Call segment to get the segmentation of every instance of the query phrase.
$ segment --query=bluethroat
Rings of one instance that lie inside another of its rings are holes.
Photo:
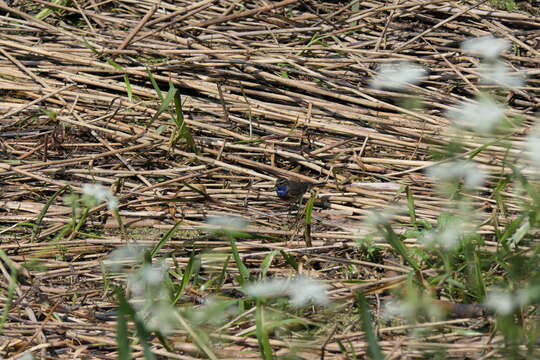
[[[291,180],[286,178],[279,177],[277,181],[275,186],[276,194],[283,200],[297,200],[301,198],[305,194],[307,190],[315,184],[307,182]]]

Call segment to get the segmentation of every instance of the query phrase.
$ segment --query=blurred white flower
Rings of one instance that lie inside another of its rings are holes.
[[[504,291],[498,290],[494,290],[488,294],[484,303],[486,307],[494,311],[499,315],[507,315],[513,312],[519,305],[515,298],[509,293]]]
[[[371,227],[375,227],[379,225],[384,225],[389,223],[397,216],[401,213],[404,213],[404,209],[393,206],[394,207],[387,207],[383,209],[379,209],[372,211],[367,215],[365,219],[365,223]]]
[[[150,285],[159,285],[164,280],[168,270],[167,266],[164,262],[159,265],[144,265],[142,273],[142,278],[144,282]]]
[[[99,184],[84,184],[82,188],[83,194],[86,196],[94,198],[98,202],[96,203],[106,202],[109,210],[113,210],[117,209],[118,205],[118,200],[113,195],[110,190]]]
[[[287,279],[273,279],[271,280],[261,281],[248,284],[243,290],[247,295],[259,298],[274,297],[288,295],[290,290],[290,286],[291,280]]]
[[[471,55],[481,57],[487,59],[494,59],[498,57],[500,53],[510,48],[510,42],[504,39],[495,38],[490,35],[488,36],[467,40],[461,43],[461,49],[465,52]]]
[[[104,265],[111,271],[116,272],[120,270],[122,266],[128,264],[139,263],[143,259],[145,248],[141,246],[131,245],[128,245],[115,249],[104,262]]]
[[[245,229],[248,224],[246,220],[240,217],[234,216],[215,216],[217,217],[212,217],[208,219],[206,223],[209,225],[227,230],[241,230]]]
[[[238,314],[238,309],[235,300],[229,300],[221,299],[217,297],[210,296],[204,299],[204,303],[196,309],[190,309],[185,313],[189,318],[190,320],[199,325],[206,324],[212,324],[217,325],[224,322],[229,318]]]
[[[504,116],[504,111],[503,107],[491,99],[486,97],[482,97],[476,103],[470,102],[464,102],[457,108],[452,109],[447,112],[447,116],[455,122],[455,124],[463,128],[468,128],[481,134],[488,132],[490,132],[495,129]]]
[[[469,189],[473,189],[482,185],[485,180],[485,175],[483,171],[478,168],[478,166],[473,163],[461,160],[444,163],[428,168],[426,172],[428,176],[432,178],[435,183],[444,183],[452,181],[458,181],[463,179],[465,187]]]
[[[137,316],[145,322],[145,326],[150,330],[159,330],[165,334],[170,333],[177,325],[177,321],[174,315],[176,310],[174,306],[171,302],[170,292],[167,286],[166,281],[168,267],[166,263],[158,264],[145,264],[138,270],[128,275],[127,280],[127,287],[129,290],[131,304],[137,312]]]
[[[411,304],[407,302],[396,300],[392,300],[384,303],[383,309],[382,316],[385,320],[390,320],[396,318],[396,317],[411,318],[415,315],[416,311],[415,307]]]
[[[383,64],[377,69],[377,73],[370,83],[370,86],[376,89],[400,90],[405,88],[411,84],[416,84],[420,82],[422,77],[427,73],[424,67],[408,62],[401,62],[399,63]]]
[[[423,234],[423,236],[419,238],[420,242],[427,246],[436,247],[440,247],[445,250],[450,250],[454,248],[459,242],[463,234],[462,228],[458,226],[446,226],[441,229],[432,230]]]
[[[485,306],[494,311],[499,315],[509,315],[516,309],[538,302],[538,298],[540,297],[540,286],[535,285],[523,288],[518,290],[514,293],[498,289],[492,291],[488,293],[485,302],[484,301]]]
[[[126,279],[126,286],[130,304],[132,305],[136,312],[136,316],[144,322],[146,327],[150,330],[159,330],[162,334],[166,335],[172,332],[178,325],[177,317],[174,315],[177,310],[172,302],[171,292],[168,286],[168,276],[169,267],[166,262],[161,262],[152,264],[145,261],[145,255],[148,250],[146,247],[134,245],[127,245],[113,251],[109,257],[104,263],[108,270],[117,272],[122,271],[127,274]],[[122,269],[123,265],[131,265],[131,267]]]
[[[179,323],[174,315],[176,309],[170,304],[164,302],[153,305],[152,310],[146,320],[145,324],[148,329],[153,330],[159,330],[162,334],[166,335],[170,334],[178,327]]]
[[[298,307],[303,306],[311,301],[315,304],[325,306],[329,304],[329,300],[327,296],[325,288],[321,282],[310,279],[305,277],[301,277],[294,280],[290,295],[291,299],[290,301],[293,306]]]
[[[500,61],[497,61],[493,63],[485,63],[480,66],[479,73],[481,80],[481,84],[492,84],[507,88],[511,88],[520,87],[524,85],[525,76],[521,73],[511,73],[509,67],[504,63]]]
[[[307,277],[298,277],[294,279],[274,279],[252,283],[247,285],[243,290],[246,295],[259,298],[288,296],[292,305],[296,307],[300,307],[312,302],[317,305],[325,306],[329,304],[329,300],[324,285],[319,281],[314,280]]]
[[[140,269],[129,274],[127,278],[127,286],[131,293],[131,298],[134,300],[142,300],[143,303],[150,304],[163,300],[167,300],[168,290],[166,286],[166,278],[168,270],[168,267],[164,262],[156,265],[148,264],[143,265]]]
[[[442,309],[430,299],[420,294],[413,295],[409,295],[403,299],[399,300],[393,300],[385,302],[383,306],[382,317],[386,320],[391,320],[397,317],[400,318],[404,318],[412,321],[420,315],[426,315],[433,319],[443,319],[443,314]]]
[[[526,148],[528,152],[528,157],[534,162],[536,166],[540,168],[540,125],[535,126],[537,127],[532,128],[530,132],[527,137],[526,144]]]

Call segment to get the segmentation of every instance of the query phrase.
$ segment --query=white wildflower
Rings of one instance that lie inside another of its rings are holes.
[[[290,293],[291,300],[291,304],[296,307],[300,307],[310,302],[310,301],[317,305],[325,306],[329,304],[329,300],[324,287],[322,283],[309,278],[304,277],[296,278],[293,283],[293,287]]]
[[[493,63],[485,63],[481,65],[479,72],[482,84],[492,84],[507,88],[512,88],[519,87],[523,86],[525,78],[522,73],[511,73],[509,68],[505,63],[498,61]]]
[[[447,116],[455,122],[455,124],[463,128],[467,128],[479,133],[482,134],[493,131],[504,117],[504,110],[502,106],[489,98],[481,97],[476,103],[470,102],[463,103],[457,108],[452,109],[447,112]]]
[[[526,144],[526,148],[528,152],[528,157],[533,161],[536,166],[540,168],[540,124],[531,130],[527,137]]]
[[[82,188],[83,194],[86,196],[94,198],[98,202],[96,203],[106,202],[109,210],[114,210],[118,208],[118,201],[116,197],[114,197],[110,190],[99,184],[84,184]]]
[[[389,223],[398,215],[404,211],[400,208],[394,207],[386,207],[388,208],[374,210],[367,215],[365,221],[366,224],[370,225],[370,227],[375,227],[379,225],[384,225]]]
[[[424,234],[419,240],[423,244],[430,247],[437,247],[439,246],[446,250],[451,250],[458,243],[461,233],[452,228],[446,229],[441,230],[432,230]]]
[[[290,284],[291,280],[285,279],[273,279],[271,280],[261,281],[249,284],[243,290],[247,295],[258,298],[275,297],[288,295],[290,288]]]
[[[127,285],[132,294],[132,298],[138,300],[143,300],[150,303],[168,298],[167,297],[168,291],[165,282],[168,270],[168,267],[164,262],[156,265],[148,264],[143,265],[143,267],[137,271],[129,274],[127,280]]]
[[[382,317],[387,320],[390,320],[397,317],[411,318],[415,315],[416,311],[415,307],[412,303],[397,300],[393,300],[385,303],[383,308]]]
[[[510,42],[504,39],[495,38],[490,35],[488,36],[466,40],[461,44],[461,48],[464,52],[469,54],[475,56],[481,57],[487,59],[495,59],[504,51],[510,49]]]
[[[275,279],[248,284],[243,291],[249,296],[260,298],[286,296],[288,296],[292,305],[296,307],[300,307],[312,302],[317,305],[325,306],[329,304],[329,300],[324,286],[321,282],[305,277],[298,277],[292,280],[286,279]]]
[[[498,289],[493,291],[488,294],[484,303],[486,307],[494,311],[499,315],[510,315],[514,310],[537,302],[540,295],[540,286],[531,286],[518,290],[514,293]]]
[[[217,217],[212,217],[207,220],[207,224],[213,227],[221,228],[227,230],[240,230],[244,229],[249,224],[246,220],[240,217],[232,216],[215,216]]]
[[[151,285],[161,284],[165,277],[167,273],[168,269],[166,263],[162,263],[159,265],[145,265],[143,269],[142,276],[143,281],[148,284]]]
[[[200,325],[205,324],[212,324],[217,325],[224,322],[226,319],[239,314],[238,313],[236,303],[234,300],[225,300],[210,296],[206,298],[205,297],[203,305],[187,313],[190,319],[195,323]]]
[[[494,311],[499,315],[507,315],[513,312],[517,307],[519,305],[515,298],[510,293],[499,290],[494,290],[488,294],[484,303],[486,307]]]
[[[146,327],[150,330],[159,330],[162,334],[166,335],[170,334],[178,327],[179,323],[174,315],[176,311],[175,307],[168,303],[163,302],[154,305],[151,310],[147,319],[145,323]]]
[[[424,67],[408,62],[399,62],[401,63],[382,64],[377,70],[376,76],[372,79],[370,84],[372,88],[379,89],[400,90],[405,88],[411,84],[416,84],[420,82],[422,77],[427,73]]]
[[[105,266],[111,271],[116,272],[120,270],[123,265],[137,263],[141,261],[143,257],[145,249],[140,246],[131,245],[127,245],[114,250],[109,256],[108,259],[104,261]]]
[[[443,163],[427,169],[427,175],[433,179],[435,183],[444,183],[463,179],[465,187],[469,189],[473,189],[483,184],[485,180],[485,175],[483,171],[478,168],[475,164],[461,160],[458,161]]]

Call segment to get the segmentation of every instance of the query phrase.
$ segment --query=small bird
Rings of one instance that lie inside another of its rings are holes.
[[[277,196],[283,200],[299,200],[306,192],[309,188],[317,184],[314,184],[307,182],[291,180],[289,179],[280,177],[277,181],[275,188]]]

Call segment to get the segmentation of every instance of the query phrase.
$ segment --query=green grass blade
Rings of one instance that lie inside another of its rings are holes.
[[[520,215],[512,221],[506,226],[505,230],[501,236],[499,242],[503,247],[504,249],[508,251],[510,250],[508,244],[509,238],[516,233],[516,232],[524,221],[525,221],[526,217],[525,215]]]
[[[475,301],[483,301],[485,297],[486,293],[486,287],[482,276],[483,274],[479,256],[476,244],[474,243],[474,239],[469,239],[465,243],[463,250],[467,265],[468,279],[472,291],[476,298]]]
[[[372,326],[373,320],[369,311],[368,304],[364,296],[361,292],[358,292],[356,298],[356,306],[359,308],[361,316],[362,328],[366,335],[368,344],[368,352],[370,355],[371,359],[378,360],[384,360],[384,356],[381,351],[375,331]]]
[[[203,337],[194,330],[186,320],[179,312],[175,312],[174,315],[190,336],[194,341],[199,348],[209,359],[214,360],[218,360],[218,358],[213,352],[209,345],[205,341]]]
[[[250,279],[250,274],[249,270],[242,261],[237,247],[235,238],[231,237],[230,236],[230,241],[232,254],[234,259],[236,263],[240,274],[239,278],[239,282],[240,286],[244,286]]]
[[[150,334],[144,324],[144,320],[136,314],[135,310],[125,297],[122,289],[117,288],[115,292],[119,303],[119,318],[118,323],[123,322],[122,327],[126,326],[124,330],[117,327],[117,335],[117,341],[119,345],[122,341],[122,347],[126,347],[126,341],[129,350],[129,339],[127,336],[128,332],[127,327],[127,318],[134,322],[139,343],[143,350],[144,358],[147,360],[156,360],[155,355],[151,352],[148,340]],[[120,314],[122,314],[123,319],[120,322]],[[124,359],[131,359],[131,354],[128,355],[130,356]]]
[[[115,62],[112,58],[107,58],[107,63],[112,66],[117,70],[124,73],[123,77],[126,88],[126,90],[128,97],[129,101],[132,102],[133,100],[133,92],[131,84],[129,80],[128,75],[126,71],[122,66]]]
[[[312,219],[313,208],[314,206],[316,195],[315,193],[312,193],[311,196],[306,204],[305,209],[305,228],[304,235],[306,246],[307,247],[312,247],[311,229]]]
[[[100,53],[94,46],[89,43],[87,39],[83,37],[82,39],[84,44],[88,49],[92,51],[92,52],[96,57],[100,57],[101,55]]]
[[[283,257],[288,265],[292,267],[295,271],[299,271],[299,267],[298,263],[293,256],[282,250],[280,250],[280,253]]]
[[[409,186],[406,186],[405,191],[406,191],[407,199],[407,204],[408,208],[409,216],[411,220],[411,224],[416,228],[417,221],[416,220],[416,214],[414,201],[414,197],[411,191]]]
[[[262,279],[266,278],[266,275],[268,271],[269,270],[274,257],[280,252],[277,250],[273,250],[275,251],[270,252],[264,259],[261,266],[261,277]]]
[[[147,67],[147,73],[151,83],[157,95],[162,103],[163,103],[164,99],[162,92],[158,85],[156,80],[151,71]]]
[[[40,107],[39,110],[44,114],[50,118],[52,120],[56,120],[58,116],[58,113],[54,111],[52,111],[44,107]]]
[[[14,266],[10,266],[11,272],[9,279],[7,295],[5,296],[4,305],[0,319],[0,334],[3,334],[4,325],[7,319],[15,293],[16,288],[17,284],[17,270]],[[6,253],[2,250],[0,250],[0,257],[6,264],[10,265],[10,260]]]
[[[263,359],[268,360],[272,360],[273,358],[272,351],[269,340],[267,329],[265,328],[264,313],[264,309],[260,300],[257,300],[256,307],[256,334],[260,349],[261,353]]]
[[[185,291],[186,288],[194,272],[195,267],[197,259],[196,258],[196,254],[192,253],[189,260],[183,275],[181,281],[174,298],[173,304],[176,304],[179,300]]]
[[[220,288],[224,285],[226,278],[226,276],[230,258],[230,254],[229,256],[227,256],[225,260],[222,268],[218,277],[217,281],[216,281],[218,289],[222,289]]]
[[[156,112],[154,114],[151,119],[146,126],[147,129],[151,126],[154,121],[164,112],[169,108],[172,103],[174,99],[174,97],[177,91],[178,90],[173,87],[171,87],[167,93],[167,95],[160,105]]]
[[[114,59],[108,58],[107,61],[108,64],[112,66],[117,70],[123,72],[125,72],[125,69],[120,65],[113,60]]]
[[[147,360],[156,360],[155,356],[152,352],[150,346],[148,342],[149,335],[150,335],[145,326],[143,320],[139,316],[135,316],[135,313],[133,313],[132,320],[136,326],[137,337],[139,338],[139,342],[143,349],[144,358]]]
[[[132,87],[127,74],[124,74],[123,79],[124,77],[124,82],[126,87],[127,95],[128,93],[128,98],[130,102],[133,102],[133,92]]]
[[[39,236],[43,219],[48,210],[56,198],[65,191],[68,187],[68,185],[65,185],[53,194],[48,200],[41,210],[33,225],[31,238],[30,242],[33,243],[37,238]]]
[[[403,243],[400,238],[393,230],[390,224],[380,224],[379,227],[384,235],[385,239],[399,255],[403,257],[408,264],[413,268],[418,276],[421,270],[419,265],[410,254],[408,250]]]
[[[128,360],[132,359],[130,346],[130,342],[128,328],[127,324],[128,320],[128,317],[131,312],[130,306],[125,298],[122,288],[116,288],[115,291],[119,304],[118,308],[116,328],[116,337],[118,352],[118,360]]]
[[[37,14],[34,17],[38,20],[43,20],[50,16],[50,15],[54,13],[53,7],[46,7],[46,8],[42,10]],[[58,5],[62,5],[64,6],[68,4],[68,0],[52,0],[51,3],[54,4]]]
[[[196,153],[197,149],[193,138],[190,131],[185,122],[184,117],[182,106],[180,93],[176,92],[174,96],[175,112],[175,116],[173,117],[175,121],[177,128],[177,138],[172,143],[176,143],[178,139],[184,139],[188,147],[191,151]]]
[[[182,222],[183,221],[179,221],[163,236],[150,252],[150,258],[154,258],[156,255],[161,249],[165,244],[166,242],[170,240]]]

